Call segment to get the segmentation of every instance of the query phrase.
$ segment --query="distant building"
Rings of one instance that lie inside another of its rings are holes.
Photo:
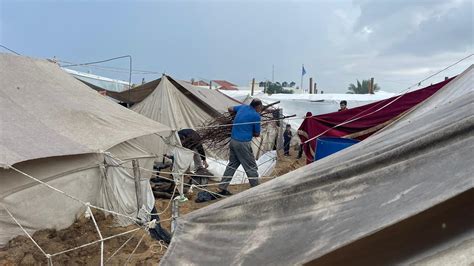
[[[192,80],[191,83],[192,85],[197,86],[204,86],[202,87],[206,86],[209,87],[210,84],[209,83],[202,80],[196,81]]]
[[[87,73],[81,72],[75,70],[64,68],[62,69],[64,70],[73,76],[88,83],[95,85],[99,87],[107,90],[110,91],[120,92],[128,89],[129,87],[129,83],[121,80],[117,80],[104,77]]]
[[[211,80],[213,89],[214,87],[220,90],[238,90],[237,85],[234,84],[225,80]]]

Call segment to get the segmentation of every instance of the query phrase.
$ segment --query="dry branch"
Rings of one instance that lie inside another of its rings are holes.
[[[232,127],[234,116],[229,113],[224,113],[210,121],[203,127],[197,130],[197,131],[201,137],[202,143],[206,145],[208,148],[218,150],[223,148],[229,143],[231,134]],[[274,121],[283,118],[279,117],[280,113],[278,109],[270,108],[265,108],[261,113],[261,129],[262,131],[269,125],[270,121]]]

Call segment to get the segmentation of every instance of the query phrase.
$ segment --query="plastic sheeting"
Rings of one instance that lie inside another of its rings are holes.
[[[176,147],[171,150],[171,154],[174,156],[173,165],[173,178],[178,188],[180,195],[184,195],[184,180],[183,175],[191,168],[193,164],[193,160],[194,152],[191,150],[179,147]]]
[[[270,181],[182,217],[179,221],[171,244],[160,264],[167,265],[292,265],[308,262],[346,245],[430,208],[474,187],[472,159],[474,155],[474,93],[472,87],[473,70],[472,66],[441,90],[402,118],[382,131],[347,149]]]
[[[271,151],[263,154],[257,161],[258,171],[259,177],[267,177],[271,175],[275,167],[277,158],[276,151]],[[222,160],[209,160],[208,162],[209,166],[208,170],[217,177],[210,178],[213,180],[216,181],[221,181],[222,177],[227,165],[228,161]],[[240,166],[235,173],[233,178],[230,184],[237,184],[248,183],[247,176],[242,166]]]

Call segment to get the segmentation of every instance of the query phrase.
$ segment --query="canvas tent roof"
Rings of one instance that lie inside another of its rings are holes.
[[[226,112],[228,107],[240,104],[239,102],[230,98],[218,91],[195,87],[185,82],[175,80],[168,76],[164,75],[158,85],[148,97],[131,107],[132,110],[156,121],[169,126],[173,129],[194,128],[201,126],[207,121],[221,113]]]
[[[0,247],[6,245],[11,238],[24,233],[23,229],[31,234],[37,230],[49,228],[59,230],[70,226],[80,214],[85,211],[85,202],[129,217],[115,217],[122,226],[132,223],[137,213],[139,199],[143,199],[141,207],[150,212],[154,205],[154,199],[148,178],[152,174],[148,171],[141,173],[140,194],[135,190],[138,185],[132,173],[132,159],[145,169],[152,170],[155,156],[135,143],[141,137],[153,137],[160,139],[157,134],[166,137],[171,134],[170,128],[135,113],[103,97],[61,69],[56,64],[43,60],[0,53]],[[45,182],[56,189],[44,185],[39,182]]]
[[[146,83],[138,86],[130,90],[123,91],[119,93],[114,94],[110,94],[110,98],[111,97],[119,101],[132,105],[141,102],[153,92],[159,84],[161,80],[161,78]]]
[[[132,110],[154,120],[167,125],[174,129],[180,129],[184,127],[196,127],[201,124],[206,120],[210,118],[210,115],[192,100],[175,87],[175,86],[167,76],[163,76],[157,88],[155,88],[151,94],[142,101],[131,107]],[[194,95],[190,93],[187,95]]]
[[[132,106],[131,110],[177,130],[185,128],[196,128],[202,125],[213,117],[226,110],[228,106],[233,106],[239,103],[217,91],[206,89],[197,88],[185,82],[177,81],[168,76],[163,75],[157,87],[153,90],[151,94],[142,101]],[[145,137],[140,139],[140,145],[147,147],[154,153],[159,154],[166,152],[166,148],[163,143],[158,143],[150,138]]]
[[[472,81],[474,70],[472,66],[443,89],[382,131],[347,149],[256,187],[184,216],[179,221],[170,246],[161,265],[190,264],[205,265],[228,264],[259,265],[265,264],[278,265],[290,265],[306,263],[406,219],[473,188],[474,117]],[[466,237],[474,238],[472,230]],[[423,250],[428,253],[435,251]]]
[[[180,90],[186,95],[192,95],[198,100],[208,106],[208,108],[215,109],[211,112],[216,113],[215,110],[219,113],[228,112],[227,107],[241,104],[240,102],[226,95],[218,90],[213,90],[206,88],[204,88],[193,86],[188,83],[178,80],[174,80],[178,84],[187,90]],[[173,79],[170,80],[173,82]]]
[[[163,77],[167,77],[168,81],[178,90],[194,101],[202,107],[208,110],[206,111],[212,113],[216,111],[221,112],[226,111],[226,107],[228,104],[233,105],[239,104],[239,102],[217,90],[211,90],[211,89],[194,86],[185,81],[176,80],[169,76],[163,74]],[[134,88],[129,91],[125,91],[118,93],[108,93],[109,96],[119,101],[133,105],[139,103],[147,98],[159,85],[162,79],[162,77]],[[91,86],[93,89],[97,89]]]
[[[106,150],[124,141],[138,137],[159,132],[169,135],[170,128],[158,123],[122,107],[103,97],[98,97],[96,93],[70,75],[65,72],[57,65],[48,61],[0,53],[0,166],[10,165],[27,160],[56,156],[76,154],[93,153]],[[128,130],[123,130],[123,124],[128,124]]]

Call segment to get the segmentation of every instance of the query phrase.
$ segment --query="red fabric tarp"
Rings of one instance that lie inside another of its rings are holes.
[[[390,98],[343,111],[324,114],[305,118],[298,131],[302,143],[317,136],[344,137],[353,134],[355,139],[362,140],[366,138],[377,131],[397,117],[428,98],[448,83],[455,77],[444,81],[403,95]],[[316,138],[302,146],[306,155],[308,164],[313,161],[316,142]],[[336,126],[342,123],[344,125]]]

